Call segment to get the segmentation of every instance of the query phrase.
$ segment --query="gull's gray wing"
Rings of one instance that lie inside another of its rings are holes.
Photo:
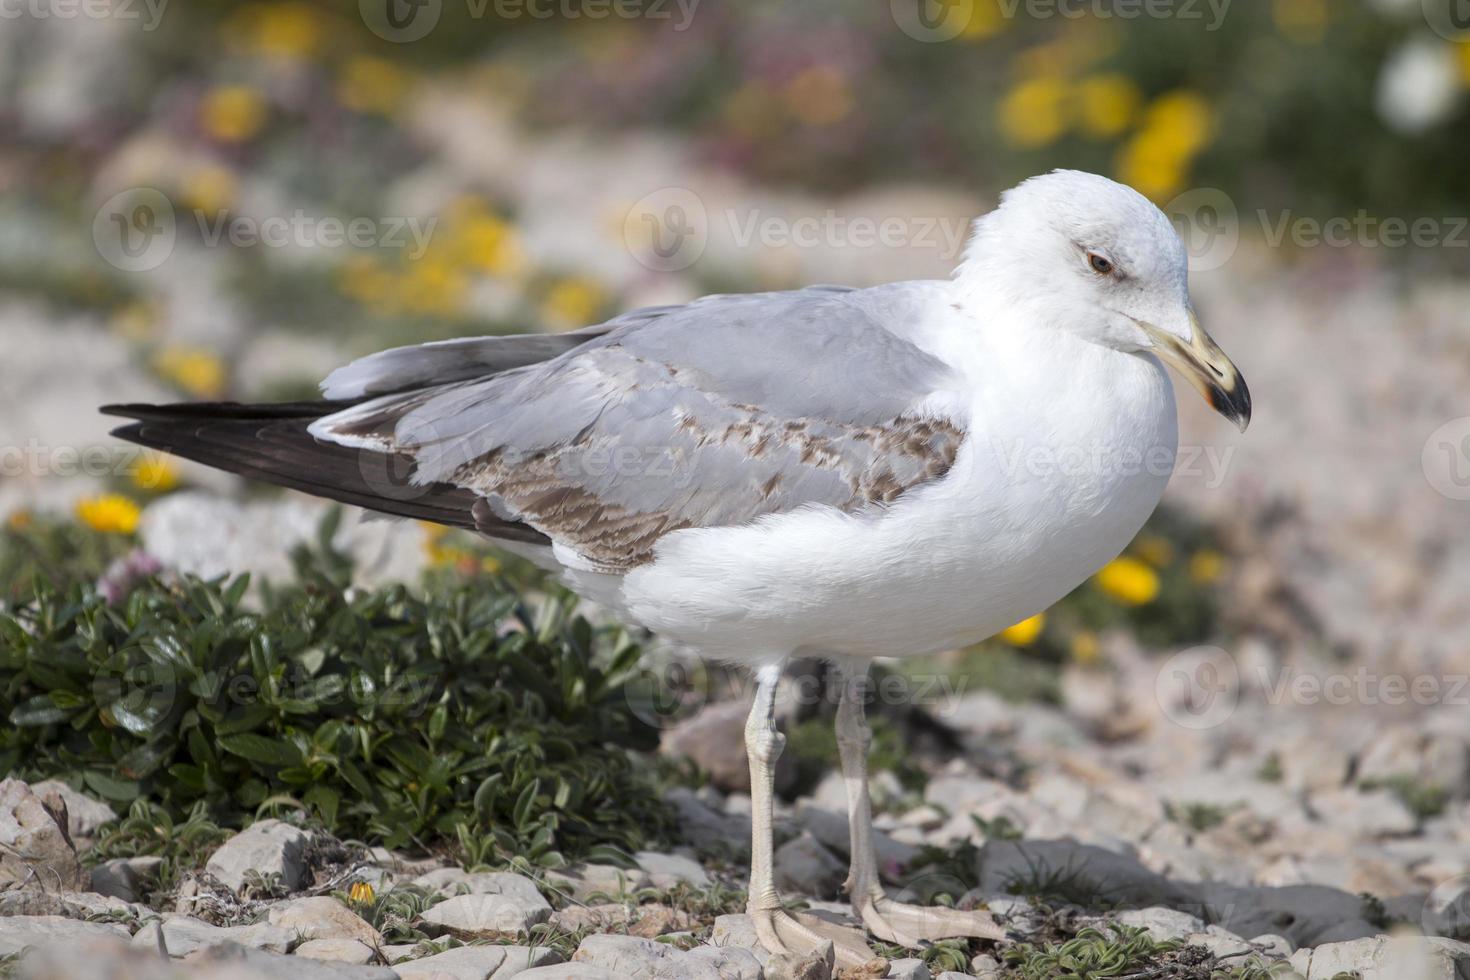
[[[487,522],[517,521],[534,527],[593,568],[617,572],[650,560],[657,539],[675,529],[738,524],[805,506],[825,505],[849,512],[885,503],[949,470],[964,435],[955,421],[922,411],[925,397],[950,385],[948,367],[895,332],[895,302],[858,291],[816,288],[794,292],[715,297],[606,325],[607,329],[551,360],[492,375],[378,398],[323,418],[310,429],[319,439],[408,456],[415,462],[415,482],[455,485],[482,495],[476,512]]]

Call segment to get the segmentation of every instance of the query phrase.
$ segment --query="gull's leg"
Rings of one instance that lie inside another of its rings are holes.
[[[834,944],[838,963],[844,966],[860,965],[870,960],[873,955],[856,931],[843,929],[807,916],[797,917],[783,910],[775,887],[773,866],[774,768],[786,741],[775,725],[775,697],[782,666],[776,664],[763,667],[757,672],[757,692],[745,729],[745,740],[751,777],[752,857],[747,909],[763,946],[773,954],[804,954],[830,941]]]
[[[836,737],[848,799],[850,838],[850,871],[846,884],[854,910],[877,938],[911,948],[923,942],[962,936],[1003,940],[1006,932],[985,912],[909,905],[891,901],[881,887],[874,846],[867,769],[868,756],[872,735],[865,718],[865,691],[869,665],[864,661],[834,665],[841,689],[836,719]]]

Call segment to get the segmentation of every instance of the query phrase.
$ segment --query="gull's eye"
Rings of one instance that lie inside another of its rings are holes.
[[[1097,273],[1104,276],[1112,274],[1115,268],[1113,262],[1101,255],[1096,253],[1088,253],[1087,257],[1090,267]]]

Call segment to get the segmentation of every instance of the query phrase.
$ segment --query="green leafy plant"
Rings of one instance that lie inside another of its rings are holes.
[[[604,844],[631,851],[669,826],[650,773],[627,749],[653,747],[657,734],[630,711],[622,688],[639,652],[617,628],[593,628],[561,594],[531,605],[500,580],[488,576],[420,596],[403,587],[351,590],[345,560],[326,549],[298,556],[301,584],[266,591],[262,610],[246,606],[247,580],[146,582],[113,605],[85,585],[61,588],[41,579],[29,596],[0,612],[0,712],[11,722],[0,735],[0,770],[27,778],[56,777],[116,803],[144,802],[185,825],[202,812],[221,826],[237,826],[275,796],[293,800],[334,833],[398,847],[477,839],[476,860],[484,864],[514,854],[539,866],[555,866]]]

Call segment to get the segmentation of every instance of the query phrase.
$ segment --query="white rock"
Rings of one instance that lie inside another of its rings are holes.
[[[355,964],[369,964],[376,958],[373,948],[356,939],[324,938],[307,940],[293,950],[293,955],[317,960]]]
[[[303,855],[308,836],[300,829],[275,819],[268,819],[257,822],[222,844],[209,858],[205,869],[237,893],[247,881],[247,872],[253,870],[264,876],[278,874],[283,885],[292,891],[302,884],[306,871]]]
[[[173,957],[184,957],[198,950],[229,943],[233,943],[245,947],[285,953],[297,936],[291,931],[268,923],[221,927],[186,916],[175,916],[168,919],[146,923],[132,938],[132,946],[147,949],[158,949],[158,934],[161,928],[167,952]]]
[[[1156,906],[1149,908],[1123,911],[1117,914],[1116,921],[1122,925],[1145,929],[1154,939],[1162,941],[1175,938],[1182,938],[1191,934],[1205,932],[1206,924],[1197,916],[1171,908]]]
[[[91,869],[91,889],[97,894],[116,898],[126,902],[138,902],[146,887],[145,882],[156,875],[163,858],[155,856],[128,857],[104,861]]]
[[[589,963],[573,962],[535,968],[516,974],[517,980],[628,980],[606,969]]]
[[[313,896],[277,903],[270,908],[267,918],[268,922],[298,934],[304,939],[351,939],[374,946],[381,944],[383,938],[378,931],[338,899],[330,896]]]
[[[128,941],[128,930],[119,924],[86,921],[55,915],[13,916],[0,918],[0,956],[8,956],[28,947],[47,947],[99,940],[114,940],[121,944]]]
[[[549,871],[546,875],[547,883],[578,901],[586,902],[594,900],[599,896],[609,899],[616,899],[623,894],[652,887],[652,880],[648,873],[638,868],[625,869],[610,865],[582,864],[565,869]]]
[[[1385,789],[1361,791],[1348,786],[1334,790],[1315,793],[1310,796],[1311,806],[1326,822],[1367,835],[1380,836],[1411,834],[1417,827],[1416,818],[1395,794]]]
[[[58,822],[57,817],[23,780],[8,778],[0,782],[0,886],[9,881],[25,884],[35,880],[46,891],[74,891],[86,886],[90,876],[80,864],[66,827]]]
[[[1209,925],[1205,931],[1193,933],[1186,938],[1187,944],[1202,946],[1218,957],[1223,958],[1240,959],[1254,951],[1252,946],[1240,937],[1216,925]]]
[[[411,883],[431,891],[452,895],[460,893],[473,894],[495,894],[518,898],[526,903],[549,905],[532,879],[511,872],[486,872],[470,873],[457,868],[441,868],[418,876]]]
[[[93,837],[101,827],[117,819],[117,814],[107,803],[96,800],[58,780],[46,780],[31,785],[32,791],[44,800],[54,795],[66,804],[69,834],[74,838],[83,837]]]
[[[186,959],[190,977],[207,977],[219,980],[399,980],[399,975],[391,968],[340,963],[288,955],[226,943],[200,950]]]
[[[402,980],[485,980],[522,975],[533,968],[557,963],[561,957],[549,948],[488,945],[476,945],[459,947],[423,958],[395,965],[394,969]]]
[[[1297,951],[1290,959],[1291,966],[1308,980],[1330,980],[1341,973],[1355,973],[1363,980],[1457,980],[1470,972],[1470,945],[1458,941],[1432,937],[1386,937],[1380,936],[1339,943],[1332,943]]]
[[[425,910],[420,916],[421,922],[445,930],[462,939],[495,938],[528,933],[531,927],[545,921],[551,914],[550,907],[538,894],[534,903],[514,895],[486,894],[467,894],[448,899]]]
[[[641,869],[649,874],[655,888],[667,890],[681,883],[685,883],[697,889],[707,887],[711,881],[704,869],[697,861],[687,856],[646,851],[640,851],[635,854],[635,859]]]
[[[604,968],[619,978],[639,978],[643,980],[760,980],[761,968],[751,951],[735,947],[705,946],[686,953],[666,944],[630,936],[599,934],[586,937],[573,957],[574,961]]]
[[[709,942],[712,946],[728,948],[741,948],[752,952],[760,963],[764,964],[769,958],[770,954],[762,945],[756,932],[753,921],[748,914],[725,914],[717,917],[712,927]]]
[[[891,980],[931,980],[931,974],[927,966],[922,960],[915,958],[904,958],[890,961],[888,976]]]
[[[1255,936],[1249,940],[1250,945],[1271,956],[1282,958],[1289,957],[1295,950],[1293,944],[1284,936],[1269,933]]]

